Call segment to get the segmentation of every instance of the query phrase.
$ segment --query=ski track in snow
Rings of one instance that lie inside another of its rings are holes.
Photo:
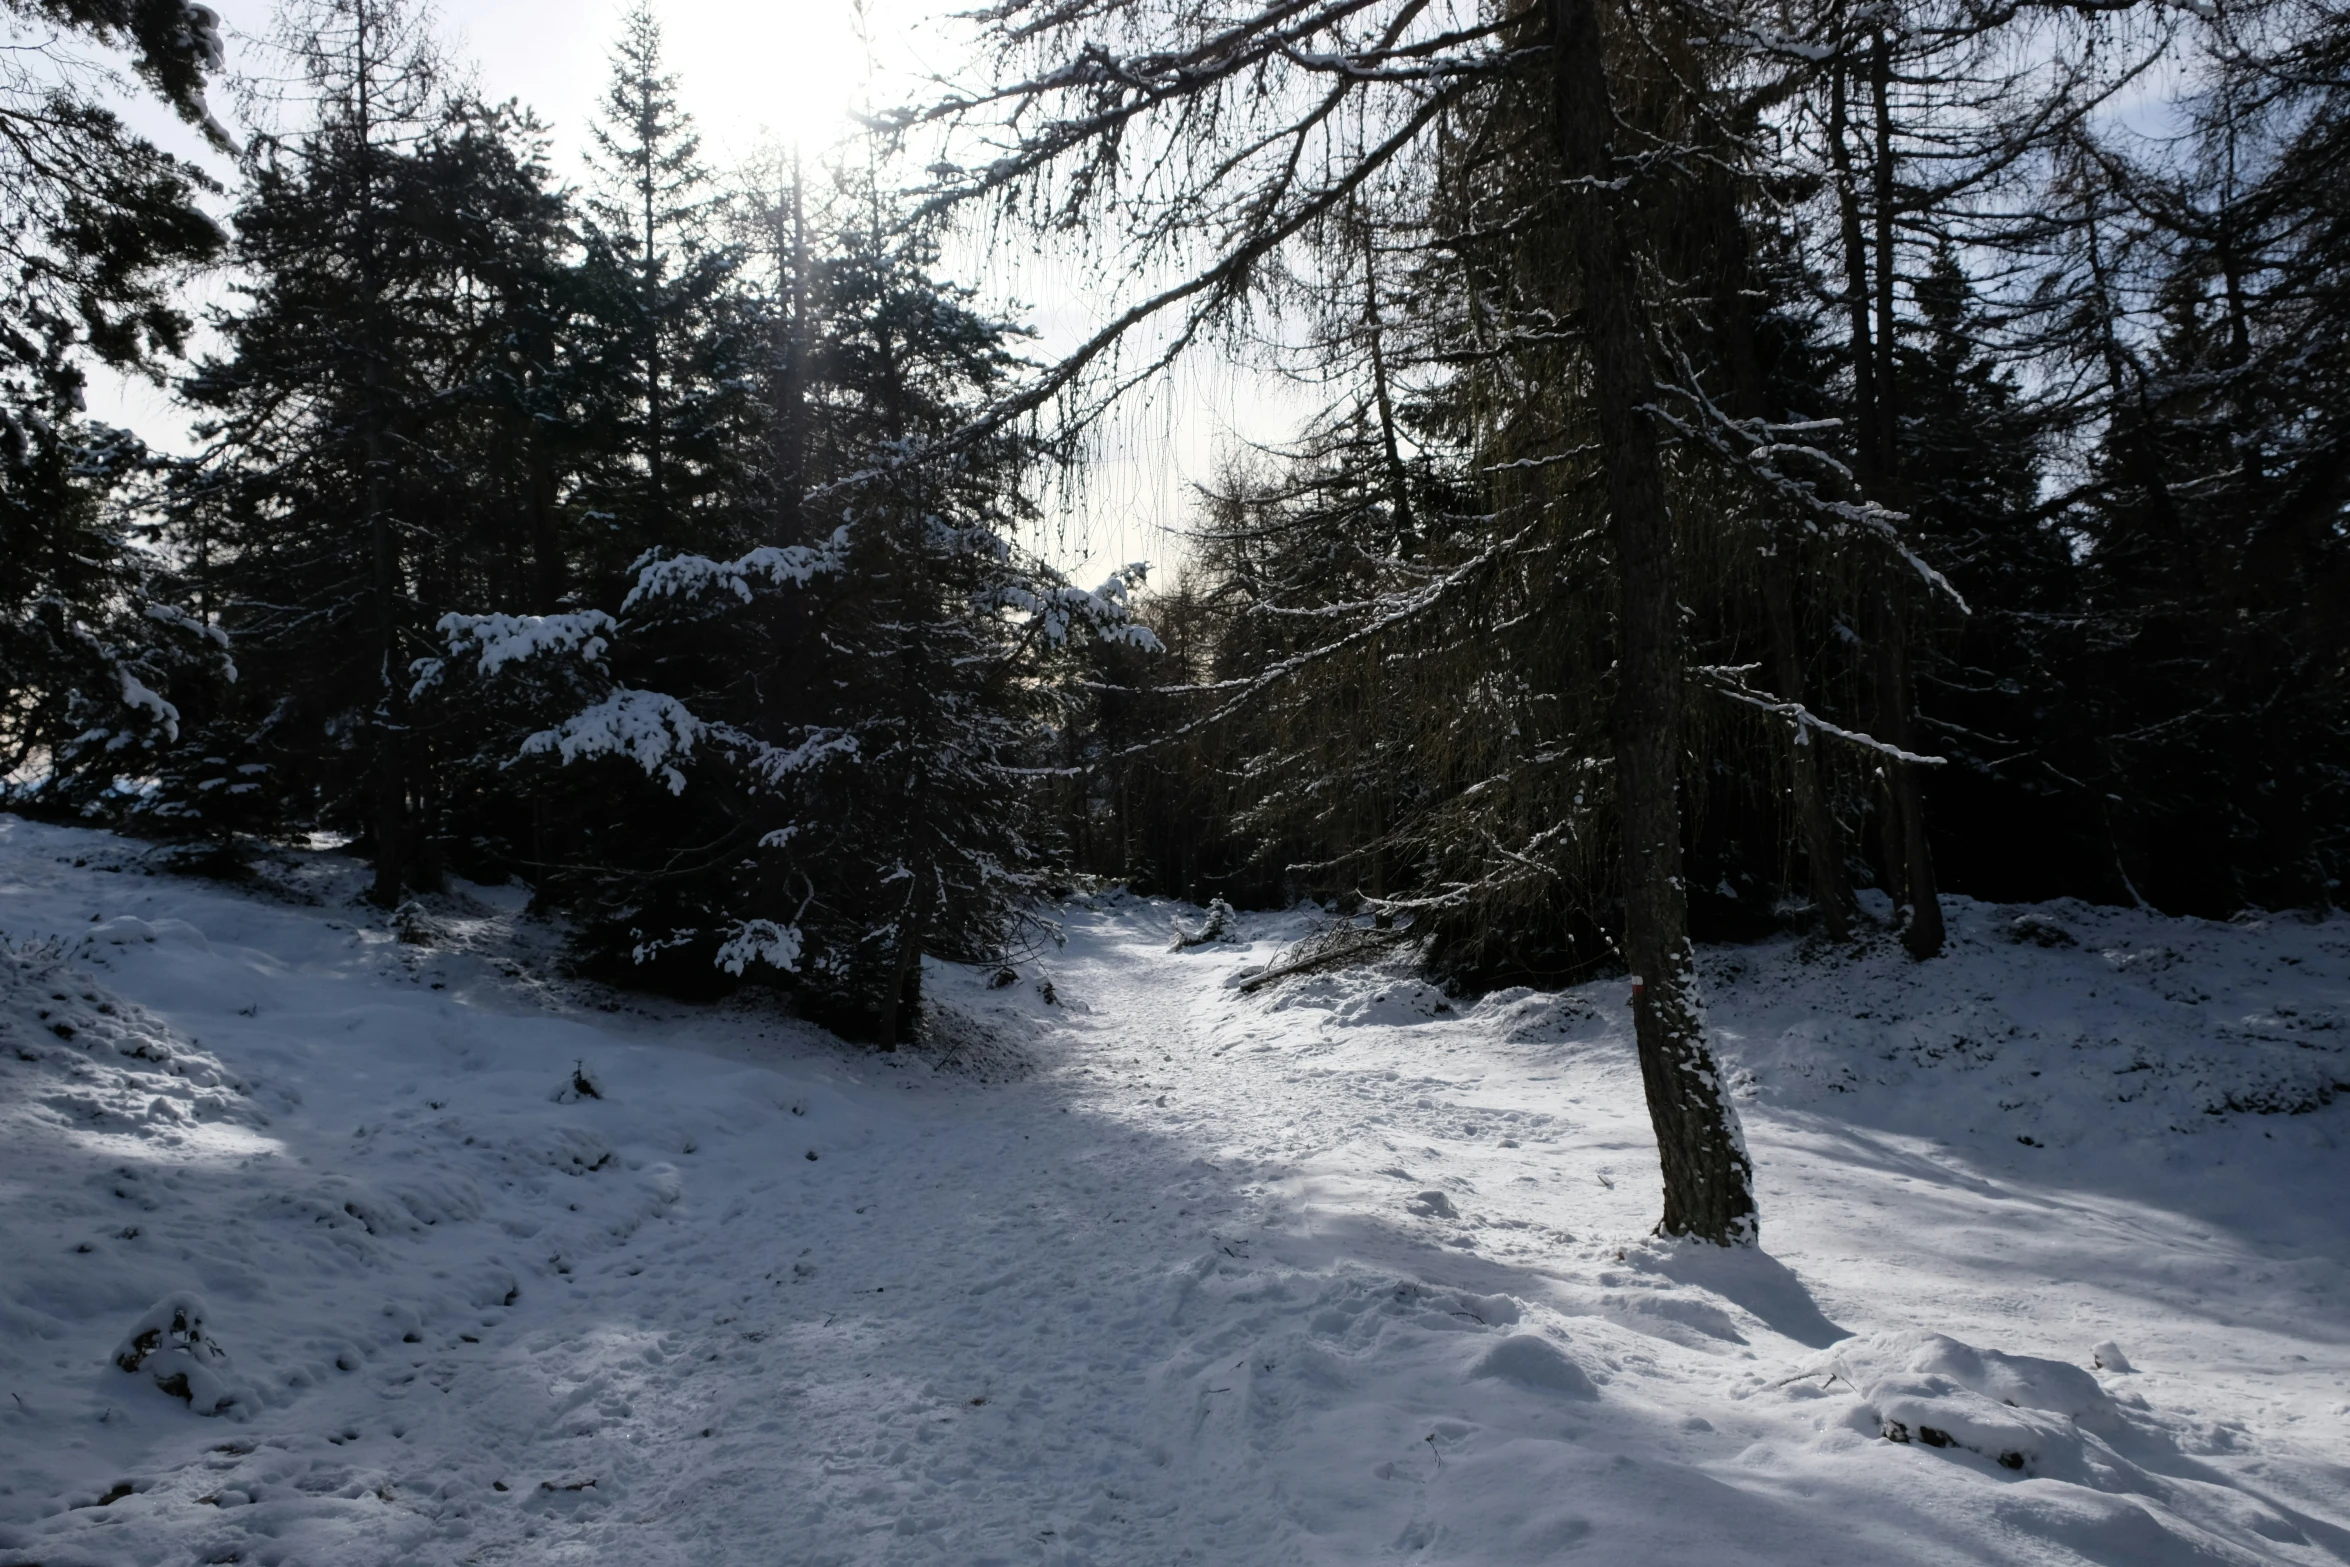
[[[932,981],[998,1072],[863,1054],[749,1002],[696,1010],[539,979],[552,937],[487,890],[440,904],[418,943],[348,901],[357,871],[331,855],[307,862],[319,907],[140,872],[135,844],[0,819],[0,1293],[0,1564],[369,1563],[1541,1563],[2318,1563],[2350,1561],[2350,1205],[2344,1203],[2350,920],[2227,926],[2067,905],[2031,915],[1952,900],[1953,953],[1921,968],[1888,946],[1825,956],[1784,941],[1705,955],[1711,1012],[1760,1169],[1767,1256],[1680,1250],[1644,1240],[1657,1184],[1619,982],[1458,1002],[1391,970],[1304,978],[1246,997],[1231,982],[1306,930],[1304,916],[1247,916],[1254,943],[1167,951],[1172,906],[1119,896],[1068,911],[1069,939],[1003,990],[946,967]],[[208,1419],[112,1358],[145,1313],[181,1291],[201,1298],[200,1361],[232,1402]]]

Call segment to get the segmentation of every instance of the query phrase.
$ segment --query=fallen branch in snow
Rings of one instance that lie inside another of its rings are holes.
[[[1238,989],[1248,995],[1288,977],[1348,966],[1397,948],[1412,939],[1410,929],[1382,929],[1340,925],[1302,940],[1290,961],[1275,964],[1239,982]]]

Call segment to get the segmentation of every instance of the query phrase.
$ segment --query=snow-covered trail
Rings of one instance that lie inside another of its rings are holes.
[[[761,1009],[617,1005],[531,977],[528,924],[452,903],[423,943],[400,943],[313,862],[320,908],[128,872],[114,840],[0,819],[0,931],[71,941],[65,963],[23,968],[0,1029],[0,1357],[0,1563],[1262,1563],[1653,1561],[2215,1564],[2350,1562],[2350,1206],[2339,1202],[2348,1116],[2330,1097],[2350,995],[2350,925],[2243,931],[2074,909],[2065,950],[1994,938],[2006,915],[1960,906],[1954,957],[1931,971],[1883,954],[1819,964],[1783,944],[1707,960],[1761,1170],[1770,1255],[1729,1258],[1646,1245],[1656,1178],[1616,984],[1459,1003],[1396,974],[1356,973],[1242,997],[1229,981],[1304,928],[1297,917],[1251,919],[1255,944],[1167,952],[1169,909],[1127,898],[1069,911],[1069,941],[1003,990],[943,968],[934,989],[1028,1063],[979,1076],[854,1052]],[[199,1292],[238,1401],[208,1420],[107,1358],[142,1313],[172,1291]],[[2313,1092],[2309,1114],[2189,1117],[2216,1081],[2231,1099]],[[2085,1369],[2100,1340],[2121,1344],[2136,1371]],[[1953,1440],[1886,1441],[1895,1416]]]

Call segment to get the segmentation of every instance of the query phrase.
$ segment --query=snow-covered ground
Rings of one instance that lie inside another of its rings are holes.
[[[1774,943],[1707,954],[1708,996],[1760,1169],[1767,1256],[1675,1249],[1643,1239],[1658,1202],[1620,982],[1455,1002],[1394,972],[1360,971],[1241,993],[1235,978],[1306,932],[1302,915],[1244,920],[1255,942],[1168,952],[1173,908],[1122,897],[1068,910],[1068,941],[1003,987],[941,969],[948,1052],[871,1057],[749,1002],[705,1010],[611,997],[552,978],[553,934],[483,888],[399,932],[354,902],[355,870],[331,855],[279,870],[271,895],[144,873],[134,844],[0,818],[0,1564],[135,1563],[1183,1563],[2326,1563],[2350,1558],[2350,920],[2208,924],[2105,909],[1952,904],[1953,952],[1935,963]]]

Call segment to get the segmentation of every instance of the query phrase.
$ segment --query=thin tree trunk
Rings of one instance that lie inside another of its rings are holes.
[[[646,436],[650,514],[648,519],[655,537],[667,542],[665,420],[663,391],[664,371],[660,330],[660,269],[657,259],[658,229],[653,202],[652,150],[649,141],[643,144],[644,170],[641,183],[643,233],[641,307],[647,403]]]
[[[538,614],[554,614],[560,607],[565,587],[565,567],[557,525],[557,479],[552,466],[537,441],[526,435],[529,446],[526,475],[533,560],[533,598]]]
[[[1864,475],[1872,471],[1878,451],[1876,369],[1869,322],[1867,254],[1854,167],[1848,140],[1847,63],[1840,57],[1831,70],[1829,145],[1834,170],[1845,271],[1845,296],[1856,430],[1854,446]]]
[[[1798,729],[1790,763],[1795,818],[1804,847],[1811,895],[1830,940],[1844,942],[1851,936],[1852,895],[1844,870],[1841,845],[1827,806],[1818,768],[1818,745],[1807,729]],[[1793,546],[1783,530],[1763,564],[1763,592],[1776,680],[1782,698],[1800,705],[1805,702],[1805,685],[1793,609],[1794,590],[1793,571],[1785,553]]]
[[[1769,405],[1753,328],[1746,229],[1727,179],[1716,177],[1708,187],[1721,208],[1720,225],[1726,241],[1719,263],[1717,307],[1731,378],[1731,411],[1739,420],[1755,420],[1782,412]],[[1795,729],[1789,764],[1796,828],[1803,845],[1812,900],[1830,939],[1842,943],[1850,938],[1853,903],[1833,818],[1827,810],[1819,768],[1819,749],[1807,727]],[[1783,699],[1803,706],[1807,698],[1795,612],[1794,530],[1776,524],[1769,548],[1760,557],[1761,588],[1775,681]]]
[[[920,965],[934,903],[934,878],[928,866],[917,866],[909,893],[890,982],[882,999],[876,1031],[878,1047],[885,1052],[895,1051],[899,1042],[901,1017],[918,1017],[920,1002]]]
[[[1873,210],[1875,249],[1876,373],[1873,417],[1877,448],[1873,467],[1881,483],[1889,486],[1898,476],[1899,427],[1896,294],[1896,169],[1889,99],[1891,63],[1887,37],[1880,28],[1873,36],[1870,66],[1874,125]]]
[[[1384,328],[1377,287],[1376,257],[1370,223],[1364,217],[1360,226],[1365,274],[1365,321],[1376,409],[1379,420],[1387,482],[1395,525],[1399,532],[1408,535],[1416,532],[1408,492],[1406,471],[1402,461],[1384,349]]]
[[[355,35],[356,128],[364,175],[360,191],[360,237],[363,277],[374,340],[365,345],[367,495],[370,551],[369,583],[379,687],[372,803],[377,852],[371,900],[385,909],[397,906],[404,883],[404,853],[406,837],[404,731],[398,706],[401,693],[395,670],[398,632],[395,607],[399,576],[398,541],[391,512],[384,434],[386,415],[382,357],[391,346],[383,327],[383,289],[378,241],[372,141],[372,65],[368,57],[369,19],[361,13]]]
[[[787,235],[780,201],[778,205],[776,245],[779,269],[788,269],[788,277],[779,278],[779,293],[788,304],[778,325],[779,341],[774,345],[776,388],[771,455],[777,506],[776,543],[787,545],[803,543],[807,430],[806,405],[806,369],[809,338],[807,268],[802,182],[795,162]]]
[[[1687,931],[1677,787],[1683,666],[1672,531],[1656,434],[1644,410],[1654,391],[1636,264],[1605,181],[1613,177],[1612,111],[1596,0],[1550,0],[1555,128],[1566,176],[1581,185],[1572,215],[1620,591],[1618,682],[1614,723],[1625,902],[1624,951],[1635,975],[1633,1007],[1640,1065],[1664,1177],[1662,1232],[1733,1245],[1758,1239],[1751,1170],[1696,1007],[1693,953]]]
[[[1894,807],[1889,819],[1890,857],[1898,856],[1903,872],[1902,900],[1909,911],[1902,928],[1902,942],[1912,956],[1921,960],[1939,954],[1947,940],[1926,830],[1922,791],[1914,764],[1888,760],[1887,780]],[[1897,585],[1887,584],[1880,599],[1879,665],[1881,737],[1894,746],[1911,750],[1909,715],[1911,698],[1906,625]]]
[[[1871,81],[1875,126],[1876,344],[1880,367],[1877,378],[1878,484],[1889,502],[1900,498],[1900,396],[1897,353],[1896,282],[1896,153],[1890,104],[1891,44],[1881,28],[1872,40]],[[1888,765],[1903,891],[1911,913],[1903,929],[1904,946],[1918,959],[1934,956],[1944,948],[1945,931],[1925,819],[1922,781],[1915,764],[1891,760]],[[1908,750],[1914,692],[1909,670],[1909,623],[1901,584],[1888,584],[1885,596],[1885,644],[1881,652],[1890,743]]]
[[[398,589],[397,547],[384,473],[380,407],[370,410],[366,443],[369,467],[370,593],[374,613],[373,640],[378,662],[379,695],[375,722],[374,815],[376,858],[371,900],[385,909],[397,905],[404,882],[404,853],[406,836],[404,734],[396,669],[398,647],[395,603]],[[371,365],[369,379],[371,386],[379,380]]]

